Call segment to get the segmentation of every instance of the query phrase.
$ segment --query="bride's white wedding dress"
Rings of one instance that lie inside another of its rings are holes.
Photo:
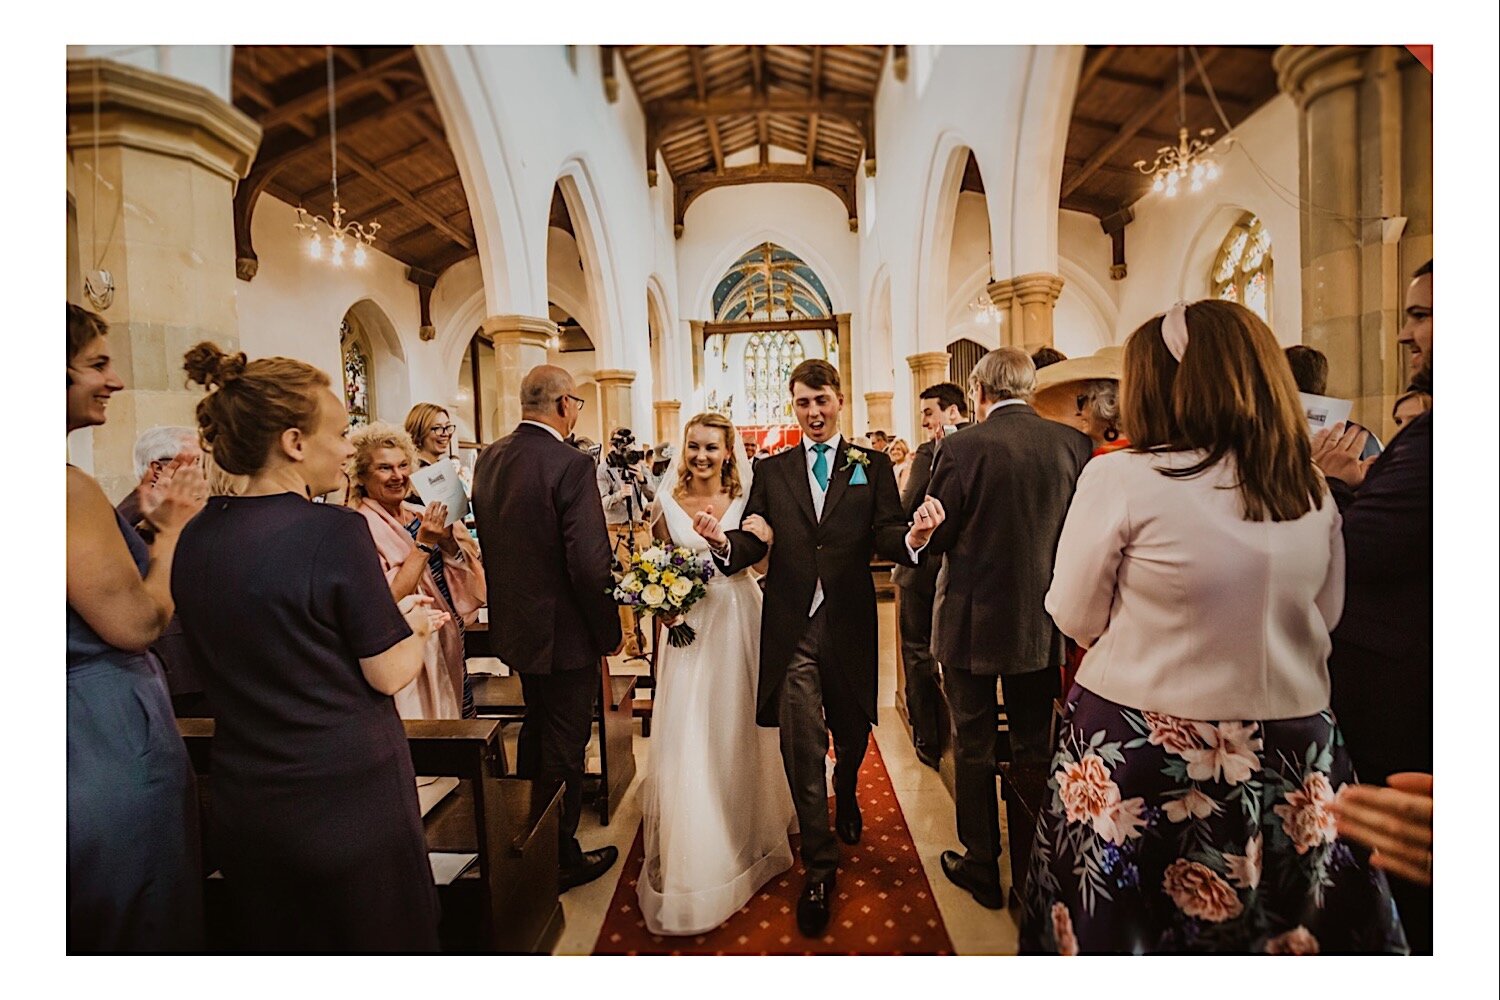
[[[684,619],[698,632],[695,641],[683,649],[661,643],[654,696],[649,767],[643,786],[645,860],[637,895],[648,930],[659,935],[699,934],[718,926],[743,906],[764,883],[793,865],[788,833],[794,822],[794,808],[783,771],[776,730],[755,725],[762,595],[753,577],[746,571],[732,577],[716,574],[707,584],[707,593]],[[659,505],[674,544],[705,552],[708,544],[693,530],[690,517],[664,488]],[[738,526],[745,500],[743,495],[732,503],[720,522],[726,529]]]

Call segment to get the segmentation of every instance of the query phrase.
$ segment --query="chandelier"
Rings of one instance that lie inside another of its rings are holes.
[[[1175,198],[1180,182],[1188,181],[1190,192],[1201,192],[1204,183],[1216,180],[1219,175],[1219,168],[1212,155],[1215,144],[1209,138],[1215,133],[1212,127],[1203,128],[1196,136],[1191,136],[1186,125],[1184,50],[1178,46],[1178,143],[1174,146],[1163,146],[1158,149],[1152,163],[1148,166],[1146,160],[1138,160],[1134,165],[1141,173],[1153,177],[1152,190]]]
[[[310,213],[298,206],[295,227],[305,242],[310,257],[319,261],[326,256],[335,267],[343,267],[346,253],[352,248],[353,265],[362,267],[367,261],[367,247],[372,246],[380,227],[379,221],[366,225],[356,221],[345,222],[338,194],[336,124],[336,111],[333,49],[328,45],[326,52],[330,147],[331,157],[332,221]]]
[[[975,301],[969,304],[968,308],[973,315],[973,321],[975,325],[983,327],[993,326],[997,328],[1002,321],[1003,313],[987,294],[988,286],[994,284],[992,260],[992,253],[987,250],[987,257],[991,260],[988,269],[989,280],[985,288],[980,291]]]

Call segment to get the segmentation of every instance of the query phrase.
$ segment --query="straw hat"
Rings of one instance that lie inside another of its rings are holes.
[[[1072,358],[1049,365],[1039,370],[1036,376],[1036,391],[1040,392],[1069,383],[1099,379],[1120,380],[1123,366],[1124,347],[1118,346],[1106,346],[1088,356]]]

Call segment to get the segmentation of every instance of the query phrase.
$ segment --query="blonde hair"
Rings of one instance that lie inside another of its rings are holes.
[[[330,388],[329,376],[308,363],[285,357],[271,357],[248,361],[245,353],[226,354],[213,342],[200,342],[184,355],[184,368],[190,380],[209,389],[195,408],[203,449],[212,452],[217,463],[230,475],[254,475],[266,465],[273,445],[284,431],[293,427],[311,433],[317,430],[320,391]]]
[[[728,418],[719,413],[705,412],[696,415],[689,420],[684,429],[678,481],[674,488],[674,495],[680,498],[685,494],[693,473],[686,461],[688,435],[696,427],[707,427],[719,430],[723,435],[726,454],[721,469],[721,481],[730,498],[737,498],[743,491],[734,446],[737,430]]]
[[[445,407],[432,403],[424,402],[413,405],[405,420],[405,430],[418,451],[427,434],[439,423],[439,414],[450,414]]]
[[[892,439],[887,446],[886,452],[888,456],[899,446],[905,453],[901,461],[904,461],[912,456],[912,450],[904,439],[898,437]]]
[[[349,472],[350,485],[349,498],[351,504],[367,496],[361,480],[369,472],[371,455],[374,450],[388,448],[399,449],[406,455],[411,472],[417,469],[417,450],[410,435],[403,429],[389,423],[377,422],[357,428],[351,432],[349,440],[355,449]]]

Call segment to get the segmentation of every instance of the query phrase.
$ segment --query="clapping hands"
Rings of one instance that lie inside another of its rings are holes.
[[[442,546],[446,542],[451,542],[451,534],[446,525],[448,509],[444,503],[433,502],[423,511],[416,536],[416,541],[422,544],[432,546]]]
[[[1320,431],[1312,438],[1312,460],[1327,477],[1340,479],[1350,487],[1358,487],[1362,482],[1369,467],[1374,461],[1374,457],[1364,460],[1360,459],[1370,433],[1356,424],[1337,424]]]
[[[177,532],[202,509],[207,499],[208,489],[200,460],[185,452],[173,460],[141,494],[141,517],[159,532]]]
[[[442,627],[451,617],[447,612],[435,609],[433,598],[419,594],[411,594],[398,601],[398,608],[415,634],[424,637]]]

